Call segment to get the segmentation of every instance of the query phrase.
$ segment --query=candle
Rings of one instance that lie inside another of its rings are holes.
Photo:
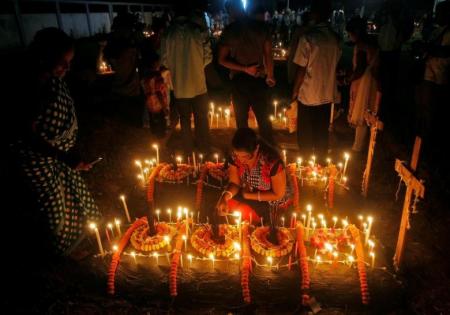
[[[210,128],[213,128],[214,117],[214,113],[211,111],[209,112],[210,116]]]
[[[192,152],[193,166],[195,170],[197,166],[196,160],[196,156],[195,152]]]
[[[172,211],[169,207],[169,209],[167,209],[167,213],[169,214],[169,221],[171,224],[172,220]]]
[[[333,223],[333,228],[337,227],[336,226],[336,222],[337,224],[338,219],[335,215],[333,218],[334,225]]]
[[[285,224],[285,218],[283,217],[281,217],[282,225],[283,228]]]
[[[91,223],[90,225],[91,231],[92,229],[95,233],[99,250],[101,256],[105,255],[104,254],[103,246],[102,245],[100,236],[99,231],[96,224],[95,223]]]
[[[177,156],[176,159],[178,167],[180,165],[182,161],[182,157],[181,156]]]
[[[317,264],[320,264],[321,262],[321,256],[317,256],[316,259]]]
[[[219,114],[216,114],[216,128],[219,128]]]
[[[111,238],[108,231],[108,230],[107,226],[105,229],[105,233],[109,244],[111,244]]]
[[[111,232],[112,237],[116,236],[114,235],[113,224],[112,223],[108,223],[107,226]]]
[[[216,161],[216,164],[218,164],[218,160],[219,156],[217,153],[215,154],[214,155]]]
[[[282,118],[282,114],[280,113],[279,112],[278,117],[281,123]]]
[[[241,227],[240,223],[241,224],[242,213],[238,211],[234,211],[233,214],[234,217],[237,217],[236,221],[238,230],[239,232],[239,240],[241,243],[242,234]]]
[[[281,151],[283,152],[283,159],[285,165],[287,163],[287,159],[286,150]]]
[[[273,115],[270,115],[269,118],[272,123],[275,119]]]
[[[113,246],[112,244],[112,250],[113,252],[117,252],[118,251],[118,247],[115,243]]]
[[[187,251],[187,236],[186,235],[182,235],[182,238],[184,242],[185,251]]]
[[[155,257],[156,265],[159,265],[159,258],[158,260],[159,256],[157,252],[154,252],[153,255],[154,259]]]
[[[274,108],[274,115],[276,118],[277,114],[277,108],[278,102],[276,100],[273,102]]]
[[[153,147],[156,151],[156,163],[158,164],[160,163],[159,154],[159,148],[157,144],[153,144]]]
[[[194,218],[193,220],[194,216],[194,212],[190,212],[191,219],[192,229],[191,228],[192,232],[194,228]]]
[[[294,212],[292,215],[292,221],[291,228],[295,228],[295,227],[297,223],[297,214]]]
[[[370,215],[367,219],[368,223],[368,228],[367,226],[365,242],[367,244],[368,241],[370,236],[373,220],[373,219]]]
[[[185,221],[186,225],[186,235],[189,235],[189,213],[187,208],[184,208],[185,219],[186,223]]]
[[[303,224],[303,226],[306,226],[306,215],[304,214],[302,214]]]
[[[120,227],[121,221],[119,219],[115,219],[115,223],[117,231],[119,236],[121,236],[121,231]]]
[[[261,226],[263,227],[264,226],[263,221],[263,217],[261,217]]]
[[[328,158],[325,160],[327,161],[327,165],[330,166],[331,162],[331,160],[332,159]]]
[[[120,198],[122,201],[126,217],[128,222],[131,223],[131,219],[129,213],[129,212],[126,201],[125,200],[125,196],[123,195],[121,195]]]
[[[220,118],[222,118],[222,107],[219,107],[218,109],[220,114]]]
[[[155,212],[157,216],[157,220],[159,223],[160,219],[160,211],[158,208]]]
[[[192,267],[192,262],[193,256],[190,254],[188,254],[187,257],[189,261],[189,267]]]
[[[350,244],[351,250],[350,255],[352,255],[354,251],[355,247],[355,244]]]
[[[135,263],[137,263],[136,258],[136,254],[133,250],[131,253],[131,255],[133,258]]]
[[[251,226],[252,222],[252,212],[251,210],[249,217],[249,223]]]
[[[200,161],[200,165],[204,164],[203,163],[203,154],[199,154]]]
[[[374,251],[373,250],[375,246],[375,243],[371,240],[369,238],[368,243],[368,244],[370,251]]]
[[[369,254],[372,260],[372,268],[374,268],[375,258],[375,253],[374,252],[370,252],[370,254]]]
[[[225,113],[226,123],[227,127],[230,127],[230,109],[226,108],[228,109],[225,109]]]
[[[209,256],[210,260],[211,258],[212,264],[212,268],[214,271],[215,267],[214,269],[215,262],[215,258],[213,253],[210,253]]]
[[[271,269],[272,267],[273,259],[270,255],[269,257],[268,255],[267,260],[269,264],[269,268]]]
[[[351,267],[351,265],[352,265],[354,261],[354,257],[350,255],[349,257],[348,255],[348,261]]]
[[[287,118],[285,117],[283,117],[284,127],[287,128]]]
[[[350,155],[348,153],[344,153],[345,162],[344,163],[343,173],[342,176],[345,176],[348,164],[348,162]]]
[[[140,171],[140,176],[138,177],[143,179],[141,180],[144,180],[144,174],[141,161],[137,160],[136,159],[135,164],[139,167]]]
[[[316,156],[314,155],[312,157],[313,165],[312,165],[314,169],[316,161]]]
[[[213,101],[212,103],[211,101],[210,105],[212,116],[214,116],[214,109],[215,109]]]

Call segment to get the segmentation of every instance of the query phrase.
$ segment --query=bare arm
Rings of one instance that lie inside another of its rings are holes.
[[[306,67],[299,66],[297,70],[293,88],[292,95],[292,99],[293,101],[297,99],[299,91],[300,88],[304,80],[306,72]]]
[[[219,64],[231,70],[242,72],[244,72],[252,76],[255,76],[257,72],[257,65],[249,66],[244,66],[237,63],[229,59],[229,56],[231,51],[230,47],[229,47],[225,45],[221,45],[219,46],[218,55],[218,60]]]

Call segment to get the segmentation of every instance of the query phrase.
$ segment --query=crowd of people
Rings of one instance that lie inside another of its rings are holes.
[[[341,103],[339,90],[349,87],[348,123],[356,129],[352,150],[363,151],[367,139],[366,111],[378,114],[391,128],[396,120],[395,92],[400,49],[412,32],[402,23],[403,12],[398,0],[386,1],[378,36],[369,33],[366,19],[357,14],[347,20],[342,9],[332,10],[331,1],[314,1],[307,10],[276,12],[271,16],[260,5],[251,5],[245,11],[240,0],[228,0],[225,4],[226,13],[212,21],[205,18],[205,3],[201,1],[180,1],[166,19],[154,19],[150,38],[144,37],[135,17],[127,13],[117,17],[103,53],[113,70],[112,92],[117,102],[132,99],[143,125],[151,128],[151,132],[171,149],[169,136],[179,122],[181,127],[182,149],[188,157],[194,152],[202,152],[206,155],[213,152],[208,120],[209,104],[206,68],[220,65],[229,71],[232,104],[238,129],[232,141],[232,155],[230,159],[230,183],[218,201],[217,208],[219,214],[224,215],[231,200],[252,204],[254,209],[261,209],[260,203],[268,203],[270,207],[282,208],[289,204],[289,184],[268,113],[271,107],[271,88],[276,85],[272,49],[274,34],[284,33],[289,44],[288,74],[291,87],[290,99],[297,109],[297,139],[300,152],[306,156],[314,153],[323,158],[329,155],[328,139],[331,104]],[[70,154],[75,144],[78,127],[73,101],[63,79],[74,53],[72,39],[59,29],[49,28],[38,32],[28,50],[27,81],[21,83],[29,91],[19,100],[28,109],[26,123],[10,144],[12,159],[35,202],[33,216],[45,221],[45,234],[59,254],[70,254],[82,238],[85,223],[101,216],[80,175],[80,171],[89,169],[91,164],[85,163],[75,154]],[[432,127],[438,119],[440,106],[448,97],[450,57],[449,53],[450,37],[449,23],[450,0],[437,4],[434,30],[430,31],[426,42],[421,47],[424,71],[421,75],[417,132],[430,144],[437,135]],[[340,63],[344,33],[353,45],[352,68],[342,72]],[[212,48],[209,27],[222,27],[216,50]],[[260,136],[248,128],[249,109],[255,113]],[[268,214],[262,210],[256,210],[254,219]],[[190,130],[193,115],[195,131]]]

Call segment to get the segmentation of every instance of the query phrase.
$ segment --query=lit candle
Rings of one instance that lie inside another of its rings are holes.
[[[354,257],[350,255],[349,257],[348,255],[348,261],[351,267],[351,265],[352,265],[354,261]]]
[[[219,128],[219,114],[216,114],[216,128]]]
[[[187,257],[189,261],[189,267],[192,267],[192,262],[193,256],[190,254],[188,254]]]
[[[210,113],[210,128],[213,128],[214,118],[214,114],[211,110],[209,113]]]
[[[182,158],[181,156],[177,156],[176,159],[178,167],[180,164],[181,166]]]
[[[196,156],[195,152],[192,152],[193,164],[194,169],[196,169],[197,165],[196,160]]]
[[[153,256],[155,259],[157,265],[159,265],[159,258],[158,260],[159,256],[157,252],[155,252],[154,251]]]
[[[345,176],[348,164],[348,159],[349,161],[350,155],[348,153],[344,153],[345,162],[344,163],[343,173],[342,176]]]
[[[267,260],[269,264],[269,268],[272,269],[273,258],[270,256],[269,257],[268,255]]]
[[[108,223],[107,226],[110,231],[111,231],[112,237],[115,237],[113,228],[113,224],[112,223]]]
[[[269,118],[272,123],[275,119],[276,118],[272,115],[270,115]]]
[[[117,231],[119,236],[121,236],[121,231],[120,227],[121,221],[119,219],[115,219],[115,223]]]
[[[124,209],[126,216],[128,222],[131,223],[131,219],[129,213],[129,212],[125,198],[125,196],[123,195],[121,195],[120,198],[122,201]]]
[[[297,223],[297,214],[294,212],[293,211],[292,217],[292,221],[291,228],[295,228],[295,227]]]
[[[321,256],[317,256],[316,259],[317,264],[320,264],[321,262]]]
[[[280,113],[279,112],[278,117],[281,123],[282,118],[282,114]]]
[[[215,154],[214,155],[216,161],[216,164],[218,164],[218,160],[219,156],[217,153]]]
[[[182,238],[184,242],[185,251],[187,251],[187,236],[186,235],[182,235]]]
[[[104,254],[103,246],[102,245],[100,236],[99,231],[95,223],[91,223],[90,225],[91,231],[92,229],[95,233],[99,250],[101,256],[105,255]]]
[[[306,226],[306,215],[304,214],[302,214],[303,224],[303,226]]]
[[[184,208],[185,219],[186,223],[186,235],[189,235],[189,212],[187,208]]]
[[[214,116],[214,108],[215,110],[214,104],[212,101],[210,104],[211,111],[213,116]]]
[[[135,263],[137,263],[136,257],[136,253],[133,251],[132,250],[131,255],[133,258]]]
[[[210,253],[209,256],[210,260],[211,259],[212,263],[212,267],[213,271],[215,269],[214,264],[215,266],[215,257],[213,253]]]
[[[375,258],[375,253],[374,252],[370,252],[370,254],[369,254],[372,260],[372,268],[374,268]]]
[[[230,109],[226,108],[228,109],[225,109],[225,113],[226,123],[227,127],[230,127]]]
[[[203,154],[199,154],[200,161],[200,165],[204,164],[203,163]]]
[[[285,165],[287,162],[287,157],[286,150],[281,151],[283,152],[283,159]]]
[[[367,244],[368,241],[370,236],[373,220],[373,219],[370,215],[367,219],[368,223],[368,226],[366,232],[366,236],[365,243]]]
[[[153,147],[156,151],[156,163],[158,164],[160,163],[159,154],[159,148],[157,144],[153,144]]]
[[[375,243],[371,240],[369,238],[368,243],[368,244],[370,251],[374,251],[373,250],[375,246]]]
[[[316,157],[314,154],[312,157],[313,165],[313,169],[315,166],[316,161]]]
[[[273,102],[274,108],[274,116],[277,117],[277,107],[278,103],[276,100]]]
[[[263,217],[261,217],[261,226],[263,227],[264,226],[263,221]]]
[[[283,117],[284,127],[287,128],[287,118],[285,117]]]
[[[234,217],[237,217],[236,221],[238,230],[239,232],[239,240],[241,243],[242,234],[241,227],[240,223],[241,224],[242,213],[238,211],[234,211],[233,214]]]
[[[142,165],[141,161],[137,160],[136,159],[135,163],[139,168],[140,169],[140,173],[141,177],[139,178],[142,178],[144,181],[144,174]]]
[[[157,220],[159,223],[160,219],[160,211],[158,208],[155,212],[157,216]]]
[[[172,220],[172,211],[169,207],[169,209],[167,209],[167,213],[169,214],[169,221],[171,224]]]
[[[118,247],[115,243],[113,246],[112,244],[112,250],[113,252],[117,252],[118,251]]]
[[[285,218],[283,217],[281,217],[282,225],[283,228],[285,224]]]
[[[333,228],[337,227],[336,226],[336,222],[337,224],[338,219],[335,215],[333,218]]]
[[[350,244],[351,250],[350,254],[352,255],[354,251],[355,247],[355,244]]]

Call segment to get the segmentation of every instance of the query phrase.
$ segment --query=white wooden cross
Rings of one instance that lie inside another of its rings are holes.
[[[421,138],[416,136],[412,157],[409,168],[400,160],[396,159],[395,169],[407,187],[405,195],[398,239],[395,254],[393,258],[394,267],[398,271],[401,265],[405,241],[406,231],[409,227],[410,206],[413,192],[416,198],[424,198],[425,188],[421,180],[417,179],[414,174],[417,168],[421,143]]]

